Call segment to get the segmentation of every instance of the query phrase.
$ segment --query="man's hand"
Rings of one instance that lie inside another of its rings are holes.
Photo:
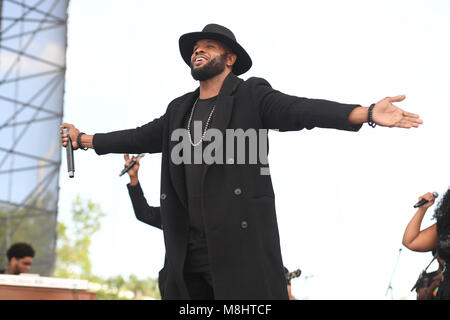
[[[129,154],[125,154],[124,157],[125,161],[125,165],[123,166],[127,167],[132,161],[136,161],[136,164],[131,168],[127,171],[128,174],[130,178],[130,185],[134,186],[138,184],[139,182],[138,177],[139,163],[140,159],[139,157],[137,158],[133,156],[130,160]]]
[[[77,137],[80,132],[74,125],[66,123],[65,123],[59,127],[61,128],[60,132],[62,139],[62,144],[65,148],[67,146],[69,139],[67,134],[63,133],[62,129],[66,127],[69,131],[69,135],[72,142],[72,146],[73,150],[75,150],[79,148],[78,144],[77,143]]]
[[[417,127],[424,122],[419,119],[418,115],[405,111],[392,104],[395,102],[399,102],[405,100],[405,95],[401,95],[393,97],[387,97],[375,104],[372,115],[374,123],[375,123],[381,126],[390,127],[408,128]]]
[[[80,132],[74,125],[68,123],[64,123],[64,124],[60,126],[61,130],[60,131],[62,139],[62,144],[65,148],[66,147],[68,142],[68,135],[63,133],[62,129],[65,128],[69,129],[69,134],[70,138],[72,141],[72,146],[73,150],[80,148],[79,144],[78,146],[77,138]],[[94,148],[93,143],[93,135],[83,134],[82,134],[80,138],[81,147],[83,148]]]

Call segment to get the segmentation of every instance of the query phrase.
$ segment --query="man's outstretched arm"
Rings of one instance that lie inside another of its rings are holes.
[[[345,104],[319,99],[311,99],[293,96],[285,94],[271,88],[270,84],[266,80],[259,78],[250,78],[247,82],[252,91],[254,100],[257,100],[260,107],[260,112],[264,127],[271,129],[278,129],[281,131],[291,131],[300,130],[304,128],[309,129],[316,127],[355,131],[358,131],[363,123],[368,122],[368,115],[369,107],[365,107],[358,104]],[[393,97],[388,97],[381,100],[373,106],[371,121],[380,126],[405,128],[418,127],[422,122],[418,115],[404,111],[393,104],[395,102],[399,102],[405,99],[404,95]]]
[[[379,101],[373,108],[372,114],[373,122],[378,125],[386,127],[393,127],[406,128],[417,127],[424,122],[416,114],[410,113],[403,110],[393,104],[395,102],[399,102],[405,99],[405,95],[401,95],[393,97],[387,97]],[[357,107],[349,114],[349,122],[353,124],[361,124],[368,121],[368,107]]]
[[[86,134],[82,134],[77,142],[80,131],[73,124],[65,123],[61,126],[62,145],[66,148],[68,141],[68,135],[63,133],[62,129],[65,128],[69,129],[69,133],[73,149],[75,150],[81,147],[86,148],[91,148],[95,149],[96,153],[100,155],[111,153],[158,153],[162,151],[162,140],[164,121],[165,115],[142,126],[133,129],[116,131],[107,133],[97,133],[93,135]]]

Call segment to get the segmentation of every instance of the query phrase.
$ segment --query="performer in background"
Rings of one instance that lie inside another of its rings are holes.
[[[450,264],[450,189],[448,189],[440,201],[433,216],[437,222],[421,231],[421,225],[425,214],[428,208],[434,204],[435,198],[431,193],[427,193],[419,197],[419,201],[426,198],[427,202],[418,209],[406,227],[403,238],[403,245],[411,250],[421,252],[429,251],[436,249],[437,254],[443,260],[444,264],[441,281],[437,292],[436,299],[443,300],[450,300],[450,272],[449,268]]]
[[[218,24],[208,24],[202,31],[183,34],[178,41],[182,60],[189,66],[193,78],[199,81],[199,88],[174,99],[161,117],[138,128],[107,133],[85,134],[71,124],[65,123],[60,127],[68,129],[74,150],[92,148],[100,155],[111,153],[162,153],[161,170],[161,215],[166,251],[167,265],[165,287],[165,298],[173,299],[288,299],[275,208],[275,197],[266,159],[257,158],[255,162],[238,163],[241,156],[253,155],[255,146],[268,146],[268,135],[257,136],[257,143],[245,143],[245,150],[235,154],[226,148],[226,137],[243,131],[266,132],[270,129],[293,131],[317,127],[353,131],[358,131],[366,121],[371,125],[405,128],[418,127],[422,122],[417,115],[405,111],[392,104],[404,100],[405,96],[387,97],[367,107],[356,104],[345,104],[319,99],[311,99],[285,94],[272,88],[265,79],[253,77],[246,80],[237,77],[252,68],[252,60],[230,30]],[[216,160],[210,164],[203,157],[200,163],[191,160],[195,156],[209,150],[213,144]],[[274,55],[273,64],[280,59],[295,59],[295,53],[288,51],[288,43]],[[68,135],[61,131],[63,147],[69,142]],[[180,144],[182,144],[183,159],[179,163]],[[157,61],[168,65],[171,61]],[[216,138],[218,131],[222,138]]]
[[[138,174],[139,169],[140,165],[140,159],[133,156],[130,160],[129,154],[124,154],[125,164],[126,168],[132,161],[136,161],[136,164],[127,171],[130,181],[127,185],[127,187],[134,211],[136,218],[140,221],[155,227],[162,230],[160,207],[154,207],[149,205],[145,197],[139,181]]]
[[[10,246],[10,247],[7,251],[8,266],[6,270],[0,270],[0,274],[4,273],[12,275],[18,275],[22,273],[29,273],[32,265],[34,256],[35,256],[35,252],[33,248],[30,244],[21,242],[20,243],[16,243]]]
[[[284,266],[284,270],[287,283],[287,288],[288,292],[289,300],[297,300],[292,294],[292,289],[291,280],[300,276],[301,275],[301,271],[302,270],[298,269],[292,272],[288,272],[290,271],[285,267]]]
[[[138,174],[140,163],[140,158],[133,156],[130,160],[129,154],[124,154],[125,164],[126,168],[132,161],[136,161],[136,164],[127,171],[130,181],[127,185],[128,192],[130,197],[136,218],[140,221],[147,224],[162,230],[160,207],[154,207],[149,205],[145,197],[139,181]],[[164,281],[166,276],[165,269],[165,262],[164,267],[160,270],[158,278],[158,284],[161,297],[164,300]]]

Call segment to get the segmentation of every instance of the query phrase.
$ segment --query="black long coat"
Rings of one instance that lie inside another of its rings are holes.
[[[261,169],[268,166],[258,160],[257,164],[237,164],[236,157],[232,160],[224,158],[224,164],[204,165],[201,183],[202,197],[202,213],[204,220],[215,298],[220,299],[288,299],[286,283],[281,254],[273,188],[270,175],[261,174]],[[162,153],[161,182],[161,217],[166,250],[166,262],[165,299],[189,299],[183,276],[183,267],[187,249],[189,223],[183,165],[177,165],[171,161],[171,151],[179,141],[171,141],[171,134],[175,129],[183,128],[185,118],[199,94],[199,89],[172,100],[163,116],[139,128],[94,135],[93,144],[97,154],[116,153]],[[211,127],[218,129],[225,135],[225,129],[277,129],[281,131],[291,131],[317,127],[356,131],[362,126],[348,123],[348,116],[355,106],[323,100],[301,98],[284,94],[273,89],[265,79],[251,78],[245,81],[230,73],[225,80],[217,99]]]

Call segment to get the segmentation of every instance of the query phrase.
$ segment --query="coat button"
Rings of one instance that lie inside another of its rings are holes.
[[[160,200],[165,200],[167,196],[165,193],[162,193],[160,197],[162,199]]]
[[[236,188],[234,191],[234,194],[237,195],[241,195],[242,194],[242,190],[240,188]]]
[[[247,221],[242,221],[241,223],[241,227],[242,229],[246,229],[248,226],[248,225]]]

